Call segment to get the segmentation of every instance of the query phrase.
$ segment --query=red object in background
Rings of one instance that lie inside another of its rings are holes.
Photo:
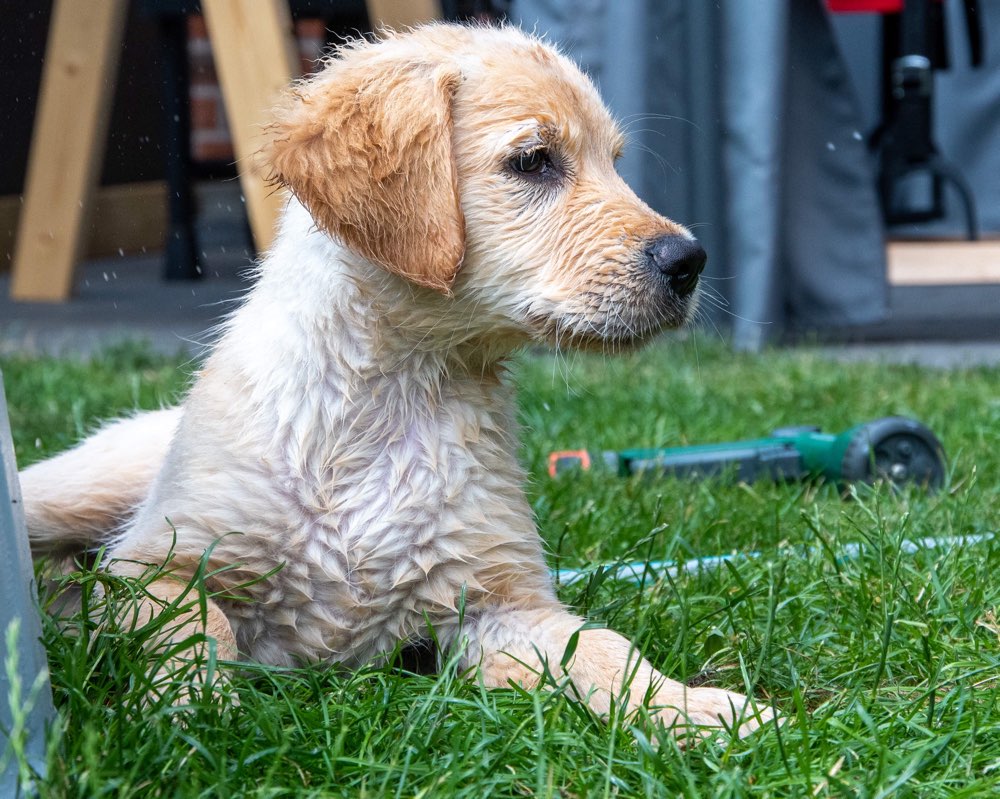
[[[904,4],[904,0],[826,0],[826,6],[831,13],[880,13],[884,14],[901,12]]]
[[[902,10],[903,0],[826,0],[827,9],[833,13],[897,13]]]

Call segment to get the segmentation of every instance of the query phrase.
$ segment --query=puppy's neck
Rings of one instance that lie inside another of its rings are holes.
[[[303,206],[291,199],[273,250],[261,264],[259,281],[242,316],[272,316],[276,308],[287,322],[294,322],[304,336],[290,336],[275,345],[307,346],[314,355],[324,354],[346,362],[353,372],[376,375],[437,368],[454,377],[491,378],[501,371],[505,360],[524,340],[515,330],[506,331],[482,317],[468,301],[416,286],[363,258],[318,229]]]

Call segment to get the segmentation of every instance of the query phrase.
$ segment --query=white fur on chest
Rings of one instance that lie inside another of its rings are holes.
[[[114,555],[154,554],[171,541],[162,521],[168,517],[177,528],[177,552],[194,558],[213,546],[213,561],[235,567],[220,576],[226,584],[257,581],[244,592],[253,601],[225,603],[241,650],[256,660],[275,663],[321,658],[364,660],[402,640],[426,634],[426,623],[453,624],[462,595],[471,608],[484,601],[513,601],[550,591],[532,515],[519,487],[524,477],[517,462],[511,392],[492,374],[461,373],[440,351],[383,350],[384,332],[373,328],[362,298],[354,295],[337,247],[315,232],[302,238],[294,252],[282,252],[282,239],[270,259],[284,265],[285,274],[265,268],[256,290],[235,316],[192,391],[171,453],[150,497]],[[306,281],[312,290],[305,292],[292,281]]]

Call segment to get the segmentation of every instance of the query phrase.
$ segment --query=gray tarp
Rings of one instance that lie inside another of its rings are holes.
[[[716,3],[688,0],[515,0],[511,18],[561,44],[597,81],[607,101],[631,133],[633,146],[622,167],[623,175],[653,207],[691,226],[710,252],[705,286],[726,296],[735,346],[755,348],[791,327],[802,329],[841,327],[876,322],[886,313],[884,238],[874,185],[873,166],[865,145],[859,112],[826,15],[818,0],[722,0]]]

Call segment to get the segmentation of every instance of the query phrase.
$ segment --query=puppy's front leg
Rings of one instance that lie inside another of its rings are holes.
[[[195,636],[204,635],[204,640],[183,651],[169,654],[152,677],[151,695],[159,694],[177,671],[182,672],[185,685],[178,698],[179,703],[196,700],[196,686],[209,682],[210,677],[226,682],[220,674],[210,675],[208,671],[208,647],[213,640],[216,646],[216,657],[221,660],[235,660],[237,656],[236,641],[230,622],[221,609],[211,598],[199,596],[197,587],[168,576],[157,578],[145,586],[146,596],[139,598],[121,614],[121,619],[127,627],[137,630],[148,625],[163,614],[168,614],[161,628],[155,631],[146,645],[151,658],[158,659],[179,644]],[[191,675],[183,667],[188,660],[198,660],[201,668]],[[123,569],[112,569],[119,573]]]
[[[697,727],[737,726],[740,737],[747,734],[771,718],[772,713],[765,707],[756,715],[744,696],[717,688],[689,688],[662,675],[640,656],[627,639],[608,629],[581,629],[585,622],[556,604],[550,607],[526,610],[495,606],[467,623],[462,633],[468,638],[467,666],[479,666],[481,678],[487,687],[503,687],[513,682],[528,688],[538,684],[545,668],[557,679],[568,675],[576,695],[602,716],[608,714],[613,698],[622,699],[629,712],[646,705],[657,719],[680,735]],[[579,633],[575,650],[563,667],[562,662],[574,633]]]

